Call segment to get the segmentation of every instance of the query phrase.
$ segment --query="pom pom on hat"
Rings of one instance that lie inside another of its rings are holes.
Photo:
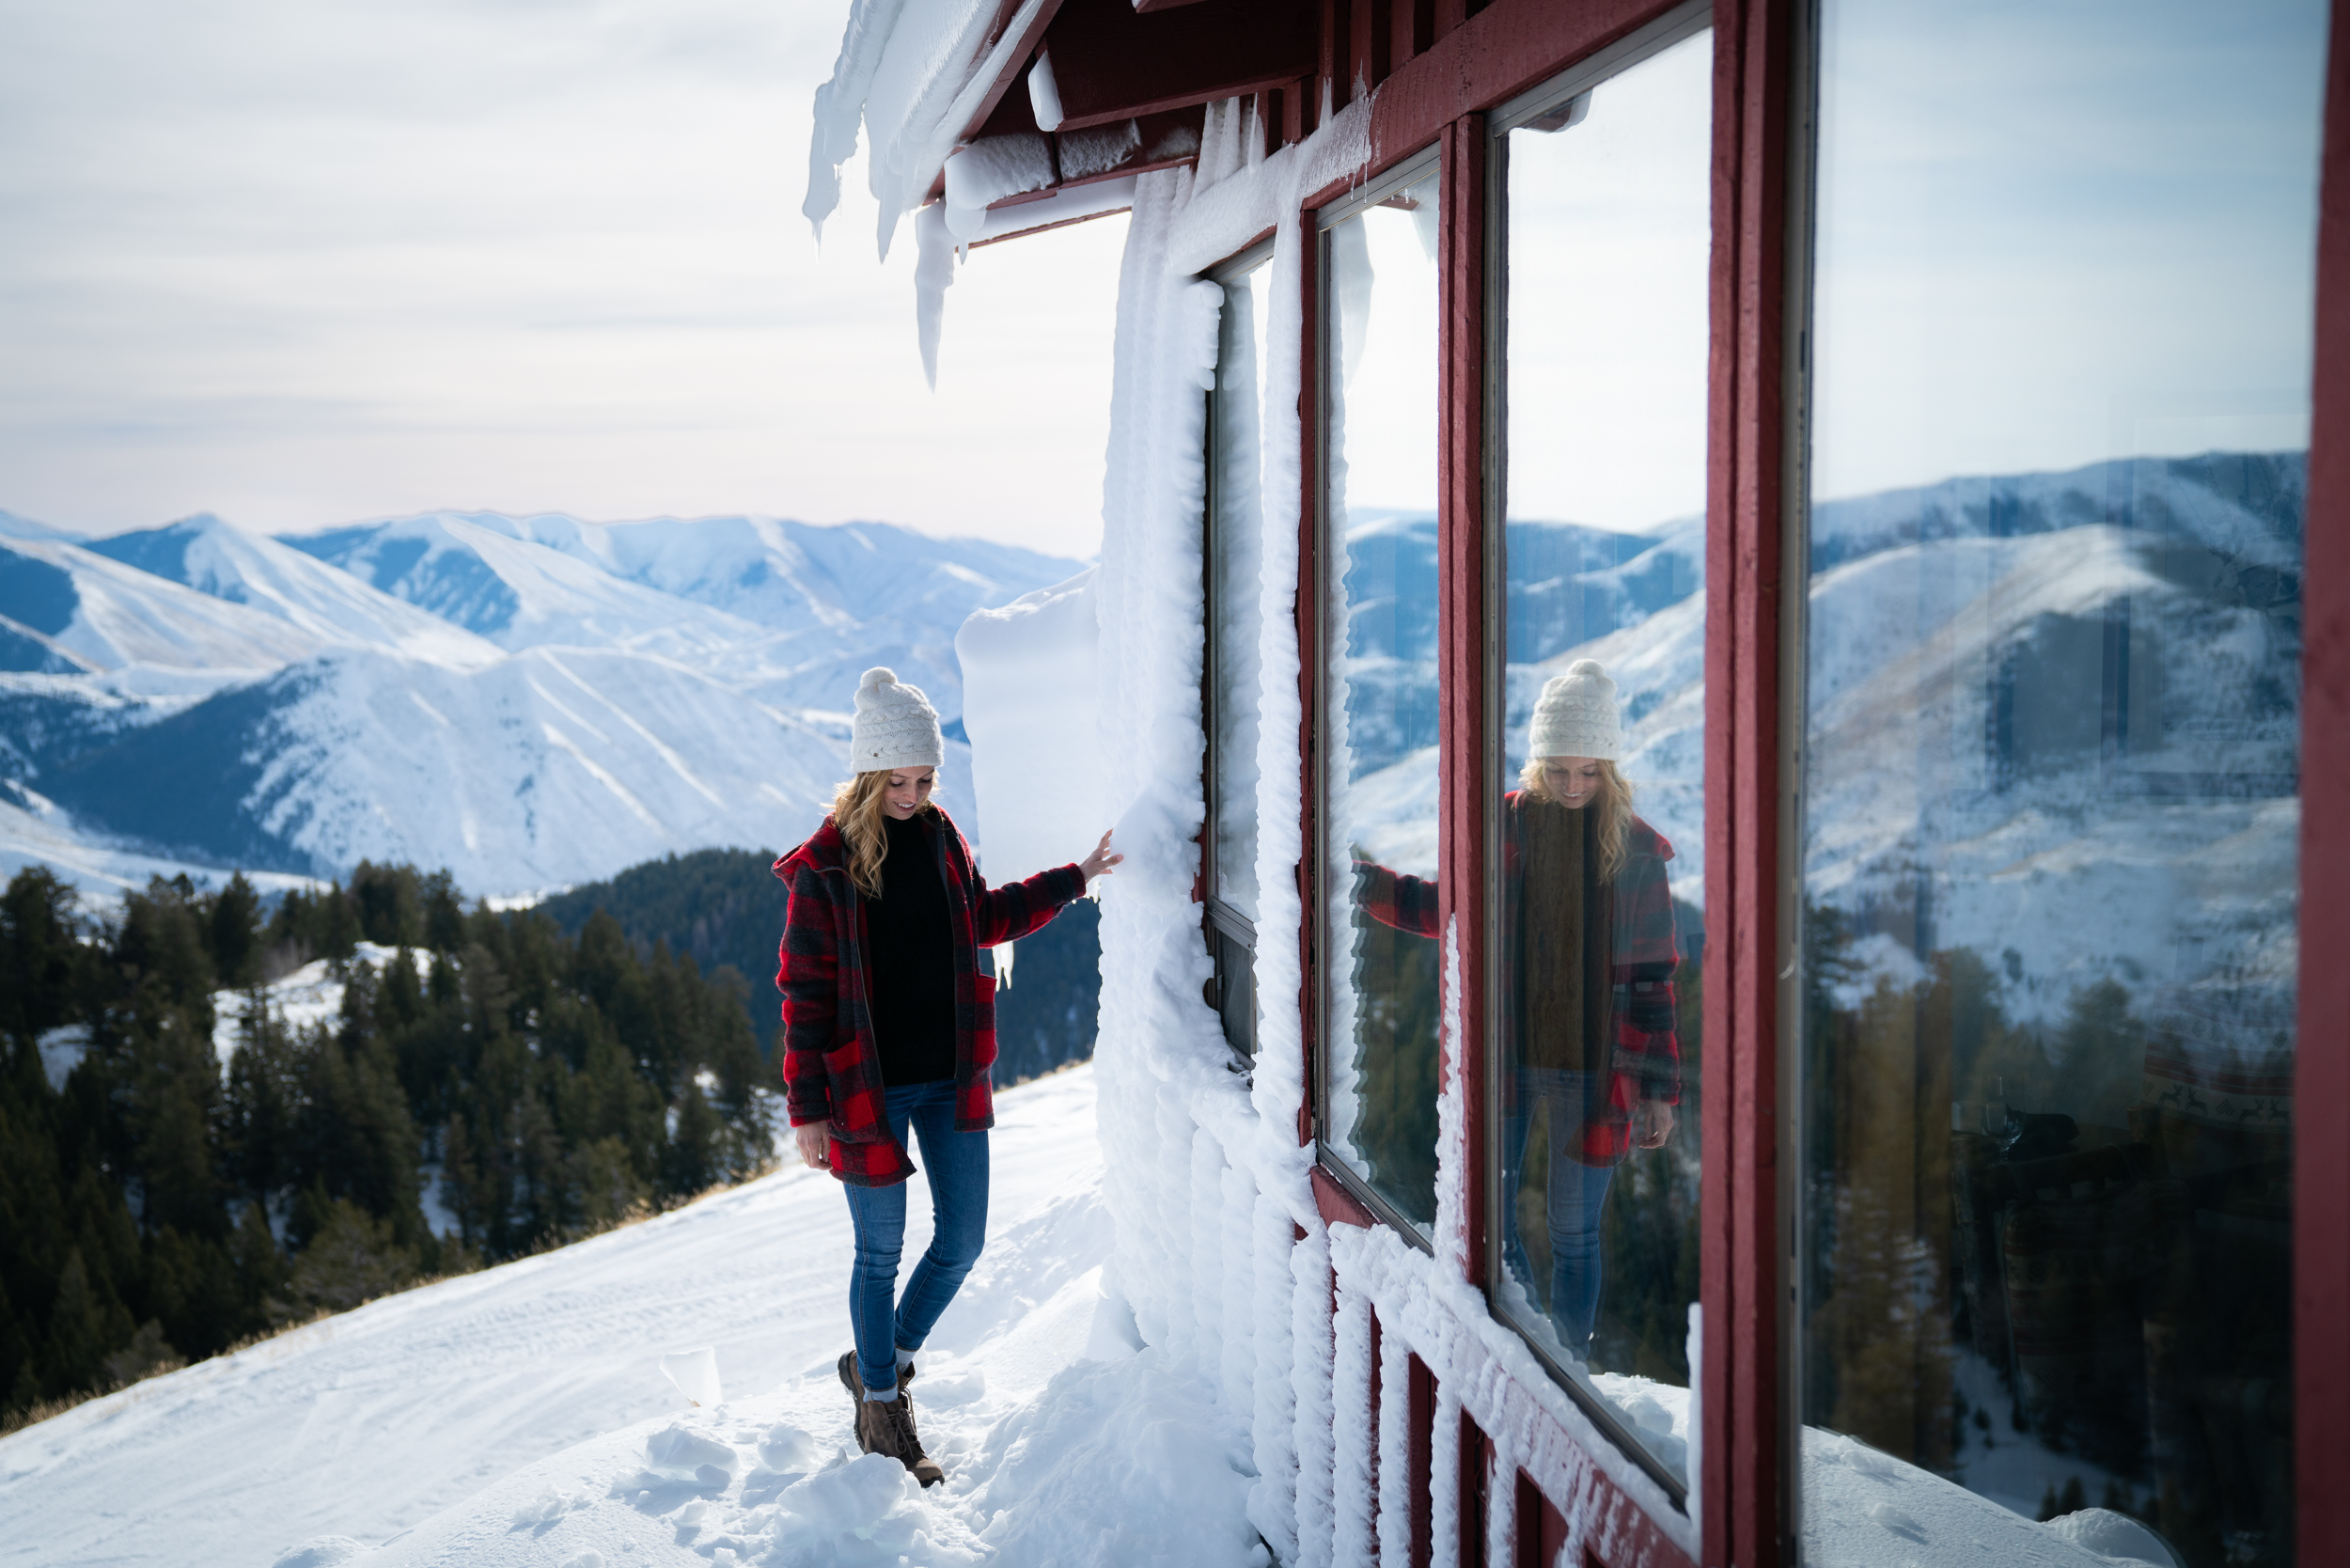
[[[852,743],[852,767],[860,773],[944,764],[944,744],[938,715],[919,687],[899,683],[893,670],[882,666],[865,671],[855,694]]]
[[[1616,684],[1596,660],[1578,659],[1545,684],[1535,706],[1530,724],[1529,757],[1583,757],[1614,761],[1622,759],[1622,744]]]

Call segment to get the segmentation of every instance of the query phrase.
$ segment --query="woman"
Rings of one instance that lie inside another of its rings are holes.
[[[830,1170],[844,1184],[856,1240],[850,1300],[854,1349],[840,1357],[839,1375],[856,1403],[856,1433],[863,1450],[896,1456],[926,1487],[944,1476],[919,1444],[907,1394],[916,1353],[978,1258],[985,1235],[995,981],[979,971],[979,950],[1034,933],[1123,857],[1110,853],[1108,833],[1086,859],[992,890],[979,879],[963,836],[930,798],[945,750],[938,717],[921,692],[878,667],[866,672],[856,692],[852,747],[856,776],[838,788],[831,814],[809,839],[775,864],[790,889],[778,970],[788,1108],[803,1163]],[[900,1298],[895,1290],[905,1216],[909,1126],[919,1139],[934,1212],[933,1238]]]
[[[1561,1347],[1576,1360],[1588,1360],[1602,1282],[1602,1211],[1613,1170],[1633,1148],[1658,1149],[1671,1136],[1681,1087],[1673,977],[1679,959],[1666,864],[1673,857],[1668,842],[1631,810],[1632,788],[1616,767],[1623,747],[1615,684],[1597,662],[1584,658],[1546,683],[1534,709],[1521,788],[1506,795],[1503,842],[1504,1169],[1505,1261],[1513,1277],[1530,1288],[1533,1275],[1518,1236],[1516,1195],[1525,1173],[1524,1152],[1536,1108],[1546,1112],[1547,1177],[1542,1196],[1551,1253],[1549,1315]],[[1372,918],[1432,937],[1439,932],[1435,884],[1358,862],[1358,895]]]

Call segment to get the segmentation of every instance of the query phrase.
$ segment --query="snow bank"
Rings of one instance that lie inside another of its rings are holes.
[[[1091,571],[1024,596],[1002,608],[974,612],[955,636],[955,651],[964,672],[964,721],[971,741],[972,780],[985,877],[994,884],[1013,880],[1083,858],[1111,823],[1111,808],[1098,744],[1097,630]]]

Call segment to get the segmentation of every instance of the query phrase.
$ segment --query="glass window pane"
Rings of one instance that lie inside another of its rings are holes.
[[[1324,947],[1324,1143],[1399,1216],[1423,1231],[1434,1221],[1437,1068],[1437,567],[1436,534],[1438,311],[1437,180],[1434,174],[1326,232],[1325,511],[1322,791]]]
[[[2092,0],[2067,6],[1824,0],[1807,666],[1799,1336],[1802,1419],[1883,1450],[1911,1484],[1953,1483],[2036,1518],[2099,1507],[2135,1516],[2195,1568],[2292,1561],[2291,1182],[2302,549],[2325,5]],[[1807,1531],[1851,1498],[1841,1444],[1806,1446]]]
[[[1699,1231],[1698,961],[1701,947],[1703,557],[1706,439],[1712,34],[1707,31],[1652,56],[1506,136],[1507,394],[1503,784],[1496,881],[1498,1143],[1493,1232],[1502,1251],[1496,1305],[1574,1385],[1607,1403],[1622,1432],[1674,1478],[1685,1480],[1688,1306],[1697,1298]]]

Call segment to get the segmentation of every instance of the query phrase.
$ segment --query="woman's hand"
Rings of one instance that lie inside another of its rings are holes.
[[[798,1151],[805,1166],[813,1168],[822,1169],[828,1168],[827,1152],[828,1130],[824,1123],[808,1123],[796,1127],[794,1131]]]
[[[1670,1136],[1675,1123],[1675,1113],[1672,1105],[1664,1102],[1644,1100],[1637,1104],[1634,1114],[1633,1142],[1640,1149],[1651,1150],[1662,1147]]]
[[[1089,885],[1097,877],[1107,874],[1124,859],[1122,855],[1110,852],[1112,831],[1105,831],[1095,850],[1079,863],[1079,869]]]

